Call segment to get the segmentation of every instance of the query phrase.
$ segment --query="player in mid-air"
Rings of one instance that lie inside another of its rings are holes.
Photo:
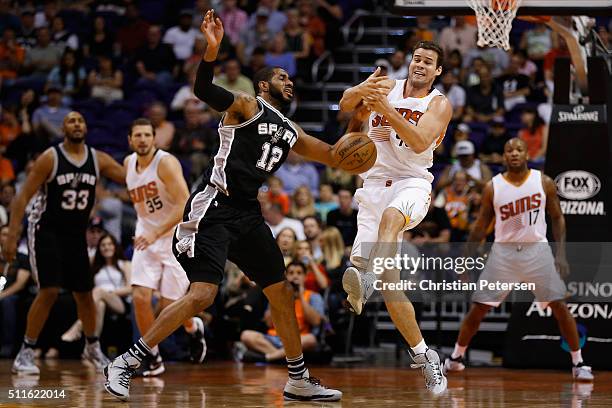
[[[498,281],[512,283],[531,282],[535,284],[535,297],[542,309],[550,306],[561,333],[568,343],[573,364],[573,377],[580,381],[593,381],[592,368],[584,364],[581,354],[579,336],[574,319],[564,302],[567,290],[562,278],[568,275],[569,269],[565,253],[565,222],[553,180],[539,171],[527,168],[528,157],[526,144],[522,139],[514,138],[505,143],[504,158],[507,171],[496,176],[488,182],[483,191],[480,213],[467,241],[479,244],[485,237],[488,226],[495,220],[495,241],[484,270],[479,279],[494,282]],[[463,357],[471,339],[475,335],[482,320],[489,311],[502,303],[510,291],[479,291],[474,293],[472,306],[462,323],[452,356],[446,359],[444,367],[446,371],[460,371],[465,368]],[[556,244],[556,254],[554,259],[546,237],[547,227],[545,217],[546,211],[552,222],[552,231]]]
[[[243,93],[232,93],[212,83],[214,64],[224,32],[221,21],[210,10],[206,13],[201,29],[207,40],[207,47],[199,66],[194,89],[196,95],[214,109],[225,113],[219,126],[220,147],[203,178],[203,182],[190,197],[185,208],[183,222],[176,228],[172,248],[191,283],[186,295],[164,309],[149,331],[125,353],[114,360],[104,371],[106,378],[105,387],[108,392],[122,400],[128,400],[131,377],[144,357],[151,354],[151,349],[176,329],[183,321],[211,305],[221,283],[226,259],[231,260],[253,281],[261,287],[269,302],[273,322],[286,352],[289,377],[284,389],[284,398],[288,400],[310,401],[314,400],[335,401],[341,398],[342,392],[321,386],[319,381],[310,375],[304,364],[299,331],[294,309],[294,290],[285,279],[283,256],[262,216],[257,197],[259,188],[274,171],[285,161],[290,149],[307,158],[332,166],[336,161],[331,146],[307,134],[297,125],[285,117],[280,111],[293,101],[293,85],[286,71],[280,68],[265,68],[256,73],[254,80],[258,96],[254,97]]]
[[[185,294],[189,285],[189,281],[183,269],[172,254],[172,231],[181,220],[184,206],[189,196],[188,188],[183,176],[180,164],[174,156],[160,149],[155,149],[155,130],[149,119],[139,118],[132,123],[128,136],[129,146],[135,152],[124,159],[124,165],[127,176],[126,180],[129,196],[137,213],[137,222],[134,243],[135,250],[132,261],[132,279],[135,318],[140,333],[146,333],[153,324],[154,318],[152,303],[153,290],[159,290],[161,295],[160,304],[161,310]],[[193,362],[202,362],[206,353],[203,322],[198,316],[187,320],[183,326],[191,336],[191,358]],[[145,363],[141,374],[146,377],[158,375],[166,371],[157,347],[153,347],[151,357]]]
[[[23,345],[15,359],[12,370],[16,373],[39,374],[40,370],[34,363],[34,348],[61,287],[72,291],[77,307],[78,317],[82,321],[86,342],[83,357],[100,370],[108,363],[108,358],[102,353],[98,339],[95,335],[96,311],[92,295],[93,277],[90,267],[85,236],[90,214],[95,201],[96,185],[101,175],[121,184],[125,182],[125,170],[106,153],[97,151],[85,144],[87,128],[84,118],[80,113],[73,111],[66,115],[63,122],[64,139],[62,143],[46,150],[36,161],[22,189],[11,204],[8,242],[2,249],[6,260],[12,260],[15,255],[20,227],[28,202],[37,193],[28,221],[28,243],[29,257],[33,275],[40,289],[29,310]]]
[[[359,204],[358,221],[358,232],[352,249],[351,260],[354,266],[347,269],[343,277],[343,286],[348,295],[348,301],[355,312],[360,314],[364,304],[373,291],[374,282],[377,278],[373,271],[373,261],[378,258],[393,258],[397,252],[403,232],[418,225],[428,212],[433,176],[428,170],[433,165],[433,151],[441,141],[452,115],[452,108],[447,98],[432,86],[434,81],[442,72],[443,52],[439,46],[433,42],[421,41],[415,47],[406,80],[394,80],[379,76],[379,68],[364,82],[345,91],[339,107],[344,111],[351,111],[364,105],[370,110],[368,136],[376,143],[377,157],[374,167],[360,176],[364,179],[363,187],[356,192],[355,197]],[[417,323],[413,306],[403,292],[382,290],[382,294],[392,320],[411,348],[415,368],[421,368],[426,380],[426,387],[434,394],[440,394],[446,389],[447,381],[442,371],[438,354],[427,347]],[[399,269],[389,269],[379,275],[383,283],[400,282]],[[357,120],[352,120],[349,131],[361,130],[362,124]]]

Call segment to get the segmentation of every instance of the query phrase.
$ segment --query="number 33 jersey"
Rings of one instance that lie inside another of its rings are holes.
[[[171,154],[159,149],[155,152],[153,159],[146,168],[137,170],[137,156],[134,152],[126,158],[127,172],[126,182],[129,195],[137,214],[136,236],[142,235],[145,232],[149,232],[154,230],[165,221],[169,212],[172,211],[177,204],[174,199],[168,193],[166,187],[159,177],[158,172],[159,163],[165,157]],[[167,233],[171,234],[172,230]]]
[[[54,158],[54,164],[52,172],[45,184],[32,201],[32,205],[29,215],[29,222],[43,228],[56,229],[60,232],[84,232],[87,228],[89,217],[95,201],[96,184],[99,176],[98,164],[95,149],[85,145],[85,154],[82,160],[78,162],[69,156],[65,150],[63,144],[51,147]]]

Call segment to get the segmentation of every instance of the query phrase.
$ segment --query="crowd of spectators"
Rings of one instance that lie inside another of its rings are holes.
[[[195,184],[219,144],[216,131],[220,116],[192,94],[195,73],[206,43],[198,28],[204,11],[213,6],[224,23],[225,32],[214,81],[227,89],[255,94],[251,79],[256,71],[267,65],[279,65],[297,80],[307,78],[312,62],[325,51],[341,46],[340,28],[358,8],[371,3],[363,0],[216,0],[135,2],[130,0],[45,1],[42,7],[33,2],[0,1],[0,94],[2,109],[0,123],[0,224],[7,225],[10,203],[38,154],[62,138],[62,119],[72,108],[83,113],[89,127],[88,142],[121,160],[127,152],[127,128],[135,117],[146,115],[155,126],[157,145],[179,157],[189,184]],[[568,54],[564,42],[544,26],[534,26],[513,40],[515,47],[509,52],[475,46],[476,26],[461,16],[441,21],[420,16],[389,59],[376,61],[391,78],[405,78],[414,43],[421,39],[438,41],[447,53],[443,73],[436,85],[450,100],[455,111],[444,142],[435,151],[436,186],[430,212],[417,229],[405,233],[405,239],[417,245],[429,242],[463,241],[479,210],[481,187],[502,168],[503,144],[514,135],[526,140],[533,166],[542,166],[545,157],[552,90],[552,67],[554,59]],[[317,166],[292,153],[278,172],[264,185],[259,194],[263,215],[276,238],[287,264],[287,278],[294,286],[304,349],[323,351],[325,337],[337,331],[342,318],[342,277],[357,230],[357,205],[352,198],[361,180],[340,170]],[[98,314],[109,312],[130,319],[129,262],[121,260],[130,256],[135,215],[123,190],[115,185],[99,185],[97,192],[98,200],[87,236],[93,268],[97,271],[95,297]],[[227,343],[241,341],[234,357],[265,361],[281,358],[282,349],[270,323],[263,294],[233,264],[227,264],[227,275],[214,306],[201,315],[208,324],[208,336],[217,350],[228,350]],[[1,356],[9,356],[19,344],[28,303],[36,290],[29,269],[24,238],[17,261],[6,267],[0,291]],[[80,336],[80,322],[64,318],[55,331],[45,331],[47,348],[61,348],[60,339],[75,340]],[[342,112],[327,126],[323,138],[331,144],[341,136],[350,117]],[[607,40],[608,27],[604,24],[597,30]],[[0,231],[0,246],[6,234],[5,226]],[[104,335],[102,321],[97,328]]]

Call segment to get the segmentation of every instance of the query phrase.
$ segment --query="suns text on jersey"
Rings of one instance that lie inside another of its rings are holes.
[[[529,196],[522,197],[516,200],[500,206],[501,220],[503,221],[509,218],[534,209],[539,208],[541,204],[541,193],[536,193]]]
[[[397,112],[405,119],[410,123],[417,125],[420,118],[424,113],[419,111],[405,108],[396,108]],[[371,127],[386,126],[391,126],[387,118],[383,115],[376,115],[373,119],[371,123]]]
[[[138,203],[148,199],[156,197],[159,193],[157,185],[155,181],[152,181],[145,185],[142,185],[128,191],[130,198],[133,203]]]

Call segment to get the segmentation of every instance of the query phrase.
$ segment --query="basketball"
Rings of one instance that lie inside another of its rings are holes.
[[[370,139],[366,133],[358,132],[353,132],[345,135],[335,144],[333,154],[338,167],[352,174],[359,174],[365,172],[371,168],[375,162],[377,157],[377,152],[374,142]]]

